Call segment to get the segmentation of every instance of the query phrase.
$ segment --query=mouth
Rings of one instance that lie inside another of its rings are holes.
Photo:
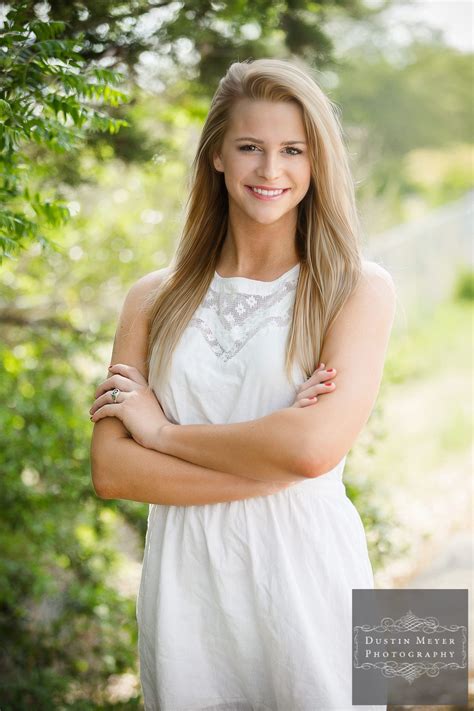
[[[269,190],[265,190],[257,189],[246,184],[245,188],[251,195],[257,199],[265,201],[274,201],[279,199],[290,190],[290,188]]]

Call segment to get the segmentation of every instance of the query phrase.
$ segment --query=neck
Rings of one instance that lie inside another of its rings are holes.
[[[268,273],[288,270],[300,260],[296,247],[296,225],[297,211],[291,211],[276,222],[268,225],[263,225],[252,220],[246,215],[233,215],[230,208],[229,215],[228,230],[220,253],[219,260],[220,269],[233,273]]]

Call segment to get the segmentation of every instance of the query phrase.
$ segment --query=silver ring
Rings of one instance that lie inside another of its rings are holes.
[[[120,390],[116,388],[110,392],[112,397],[113,403],[117,403],[117,398],[120,392]]]

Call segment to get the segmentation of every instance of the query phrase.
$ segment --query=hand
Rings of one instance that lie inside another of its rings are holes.
[[[96,422],[104,417],[110,416],[119,418],[135,441],[139,444],[150,449],[157,449],[161,430],[168,425],[172,425],[166,417],[153,390],[149,386],[147,381],[137,368],[124,364],[115,364],[109,368],[109,372],[113,374],[98,386],[95,393],[95,400],[90,410],[92,421]],[[115,403],[111,399],[111,392],[114,388],[118,388],[120,392]]]
[[[309,379],[299,386],[297,396],[295,401],[291,407],[304,407],[315,404],[318,400],[317,395],[334,392],[335,384],[333,381],[336,376],[336,370],[334,369],[330,372],[326,369],[324,363],[320,363],[318,367],[314,372]],[[323,384],[328,380],[328,384]],[[327,386],[331,383],[330,387]]]

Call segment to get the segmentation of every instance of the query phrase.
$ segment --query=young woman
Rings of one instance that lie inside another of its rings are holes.
[[[343,474],[346,455],[370,416],[378,393],[396,304],[393,280],[382,266],[362,260],[353,185],[336,109],[308,72],[285,60],[262,59],[233,63],[219,83],[196,150],[184,228],[171,266],[140,278],[126,296],[115,339],[109,376],[97,387],[91,418],[95,423],[91,452],[93,483],[99,497],[128,499],[150,503],[141,582],[137,605],[141,681],[147,711],[311,711],[352,708],[352,589],[374,587],[362,519],[344,491]]]

